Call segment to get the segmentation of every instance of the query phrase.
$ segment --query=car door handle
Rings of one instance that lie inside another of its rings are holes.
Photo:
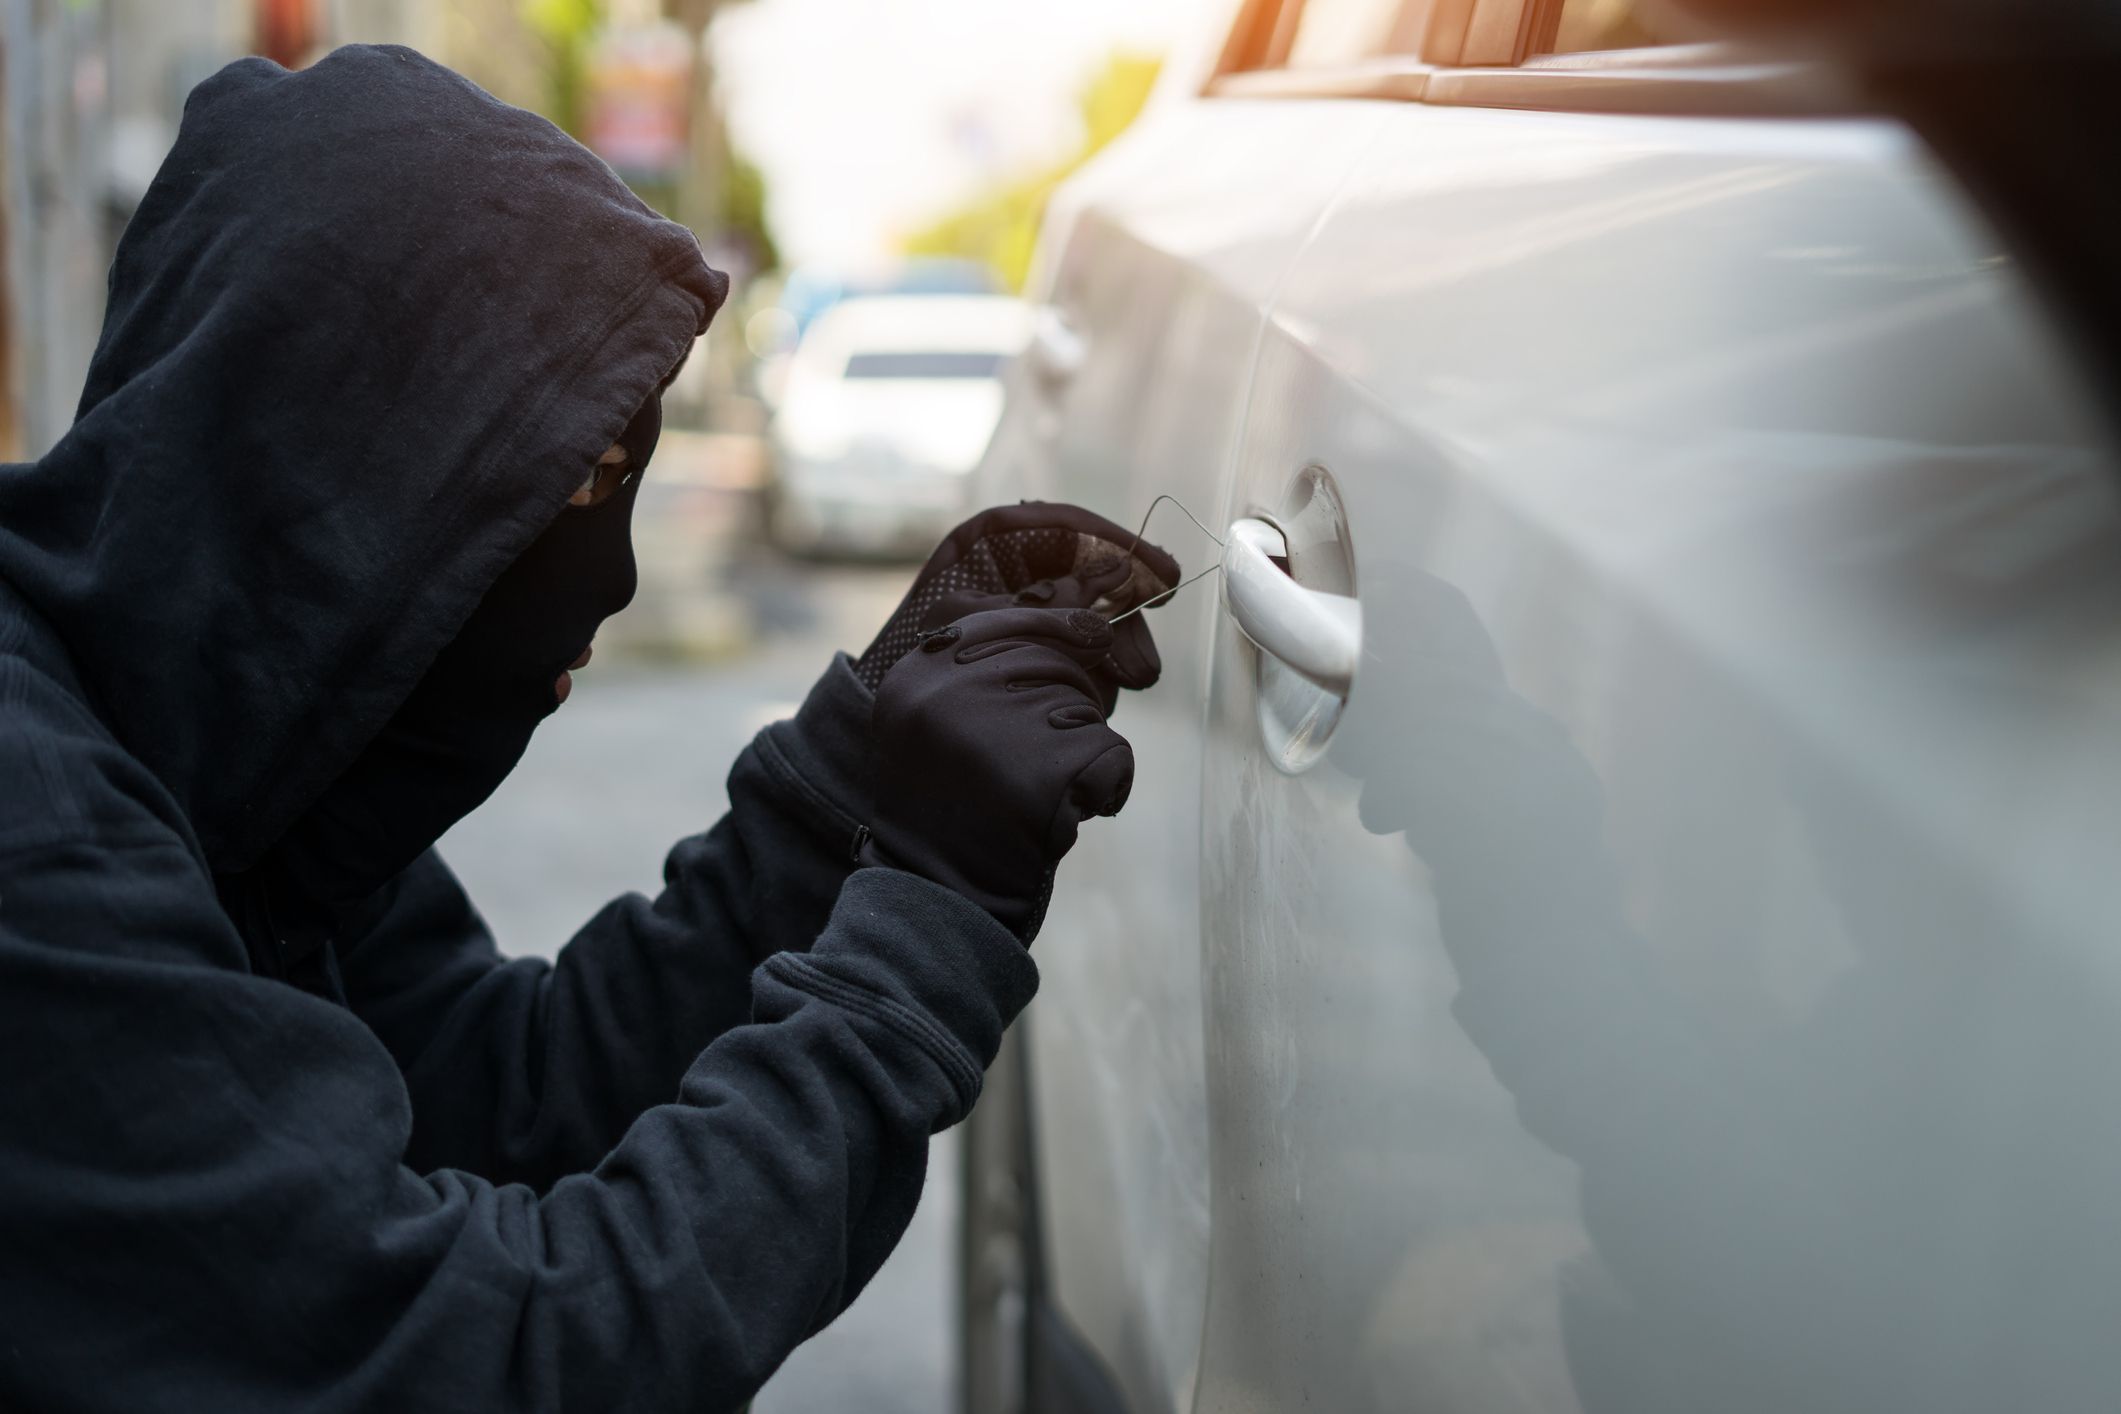
[[[1304,588],[1287,571],[1286,541],[1281,531],[1263,519],[1243,518],[1231,523],[1222,560],[1224,602],[1239,629],[1252,643],[1316,685],[1344,697],[1348,694],[1360,654],[1363,615],[1358,599]]]
[[[1032,369],[1049,388],[1057,389],[1072,381],[1088,359],[1087,341],[1071,325],[1062,311],[1053,305],[1038,307],[1034,314],[1031,335],[1026,350]]]

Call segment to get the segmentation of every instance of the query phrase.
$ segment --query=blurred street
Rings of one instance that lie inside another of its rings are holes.
[[[690,461],[703,441],[676,432],[650,468],[634,523],[643,590],[634,606],[606,627],[567,704],[541,728],[522,764],[486,805],[455,827],[439,844],[509,954],[551,956],[603,903],[628,890],[656,892],[664,853],[678,838],[707,829],[726,810],[724,779],[740,748],[761,725],[791,712],[837,648],[858,653],[889,614],[912,577],[912,566],[809,565],[784,559],[758,541],[754,495],[715,487]],[[850,1312],[793,1356],[756,1400],[756,1414],[943,1414],[951,1406],[953,1303],[951,1254],[957,1201],[954,1135],[945,1134],[933,1149],[927,1194],[907,1238]]]

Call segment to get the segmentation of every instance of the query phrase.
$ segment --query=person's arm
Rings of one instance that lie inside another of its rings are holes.
[[[348,1000],[398,1060],[413,1098],[416,1125],[407,1159],[416,1167],[448,1166],[542,1188],[597,1161],[638,1112],[667,1098],[696,1051],[749,1014],[751,968],[772,953],[808,948],[854,865],[860,826],[871,826],[920,858],[891,859],[999,907],[1028,938],[1053,873],[1045,839],[1028,850],[1031,884],[1024,899],[1004,901],[949,860],[914,846],[912,835],[956,812],[915,808],[912,822],[874,820],[875,690],[926,630],[983,609],[1012,605],[1020,591],[1050,609],[1091,608],[1123,619],[1089,656],[1087,699],[1102,719],[1121,689],[1151,686],[1161,669],[1146,621],[1127,610],[1157,601],[1182,579],[1176,560],[1121,527],[1073,506],[1029,503],[980,512],[947,536],[862,658],[837,657],[794,719],[765,729],[739,759],[729,781],[730,813],[709,833],[680,842],[666,866],[666,889],[653,904],[634,894],[610,904],[564,948],[557,963],[502,962],[486,930],[439,859],[427,856],[384,892],[339,955]],[[989,806],[1006,794],[998,781],[970,787],[961,758],[916,770],[900,791],[910,797],[934,790]],[[976,809],[944,850],[971,867],[1008,843]],[[1006,694],[968,717],[990,727],[1029,703]],[[1050,731],[1042,716],[1027,727],[1034,736]],[[1031,759],[1009,750],[1010,769]]]
[[[811,952],[773,956],[756,972],[756,1022],[726,1031],[592,1171],[562,1179],[546,1195],[445,1169],[423,1177],[401,1163],[415,1119],[396,1065],[368,1028],[344,1009],[246,971],[244,953],[194,853],[169,832],[108,822],[90,836],[0,852],[0,1040],[12,1079],[0,1092],[0,1316],[10,1347],[0,1362],[0,1407],[113,1410],[279,1408],[719,1410],[740,1406],[788,1352],[850,1302],[900,1236],[921,1191],[928,1136],[967,1112],[1004,1028],[1036,987],[1029,954],[988,914],[939,885],[888,869],[855,874]]]
[[[809,953],[775,952],[753,972],[753,1023],[725,1031],[684,1073],[672,1102],[647,1109],[592,1171],[562,1177],[546,1194],[444,1168],[423,1177],[405,1165],[415,1108],[396,1058],[350,1009],[256,975],[173,799],[66,701],[51,708],[74,727],[31,726],[27,710],[0,721],[0,798],[35,801],[0,838],[0,1127],[1,1408],[728,1409],[744,1402],[796,1344],[844,1309],[888,1255],[918,1202],[929,1136],[967,1114],[1006,1027],[1036,990],[1037,969],[1004,921],[1043,895],[1082,818],[1119,809],[1131,780],[1131,749],[1103,724],[1092,673],[1114,637],[1098,615],[1017,609],[973,615],[884,682],[873,717],[879,761],[901,761],[918,781],[965,780],[964,809],[937,820],[906,787],[879,813],[895,857],[958,883],[882,866],[853,872]]]
[[[840,656],[793,719],[767,727],[741,754],[729,778],[730,813],[709,832],[680,841],[665,864],[666,889],[652,902],[635,893],[615,900],[579,931],[553,964],[528,958],[504,963],[483,923],[440,857],[430,852],[383,892],[340,958],[349,1005],[381,1038],[403,1072],[413,1102],[414,1130],[405,1161],[417,1170],[445,1167],[540,1188],[597,1164],[642,1110],[669,1100],[699,1051],[753,1014],[752,969],[774,952],[806,950],[820,933],[850,872],[856,826],[867,813],[870,695]]]

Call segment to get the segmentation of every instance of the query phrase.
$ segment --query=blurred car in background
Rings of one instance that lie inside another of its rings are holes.
[[[960,257],[917,256],[881,264],[849,268],[811,261],[794,268],[780,284],[772,303],[754,312],[746,322],[743,340],[756,361],[755,378],[762,397],[772,404],[785,392],[789,364],[799,342],[817,317],[844,299],[889,295],[996,295],[1005,293],[992,267],[982,261]]]
[[[1883,78],[1867,90],[1841,56],[1709,43],[1665,4],[1616,0],[1248,0],[1208,72],[1171,91],[1059,193],[1043,235],[1040,332],[1017,366],[976,499],[1076,501],[1130,527],[1168,492],[1224,544],[1165,507],[1147,529],[1187,566],[1225,570],[1153,614],[1164,679],[1116,709],[1137,765],[1127,810],[1083,828],[1036,943],[1042,990],[1006,1043],[965,1137],[964,1386],[969,1414],[1701,1414],[2054,1414],[2121,1407],[2121,507],[2110,415],[2120,408],[2087,322],[2115,241],[2069,241],[2075,215],[2117,210],[2105,129],[2067,112],[2041,131],[2042,88],[2103,82],[2068,50],[1972,46],[1925,77],[1967,16],[2011,17],[2035,2],[1860,8]],[[2087,289],[2057,278],[2056,248],[2096,252]]]
[[[969,474],[979,461],[1001,414],[1003,373],[1031,336],[1030,307],[1006,295],[896,294],[838,299],[810,322],[785,370],[770,431],[776,474],[772,523],[776,541],[795,553],[877,556],[925,554],[967,512]]]
[[[983,261],[955,256],[909,256],[875,266],[846,267],[809,261],[788,272],[774,305],[793,321],[794,330],[799,336],[817,316],[842,299],[879,295],[956,294],[992,295],[1005,292],[993,269]]]

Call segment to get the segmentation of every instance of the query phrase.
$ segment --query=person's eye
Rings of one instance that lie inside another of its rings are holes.
[[[587,507],[597,505],[610,498],[625,482],[628,469],[628,456],[621,448],[613,447],[591,469],[587,478],[566,503],[571,507]]]

